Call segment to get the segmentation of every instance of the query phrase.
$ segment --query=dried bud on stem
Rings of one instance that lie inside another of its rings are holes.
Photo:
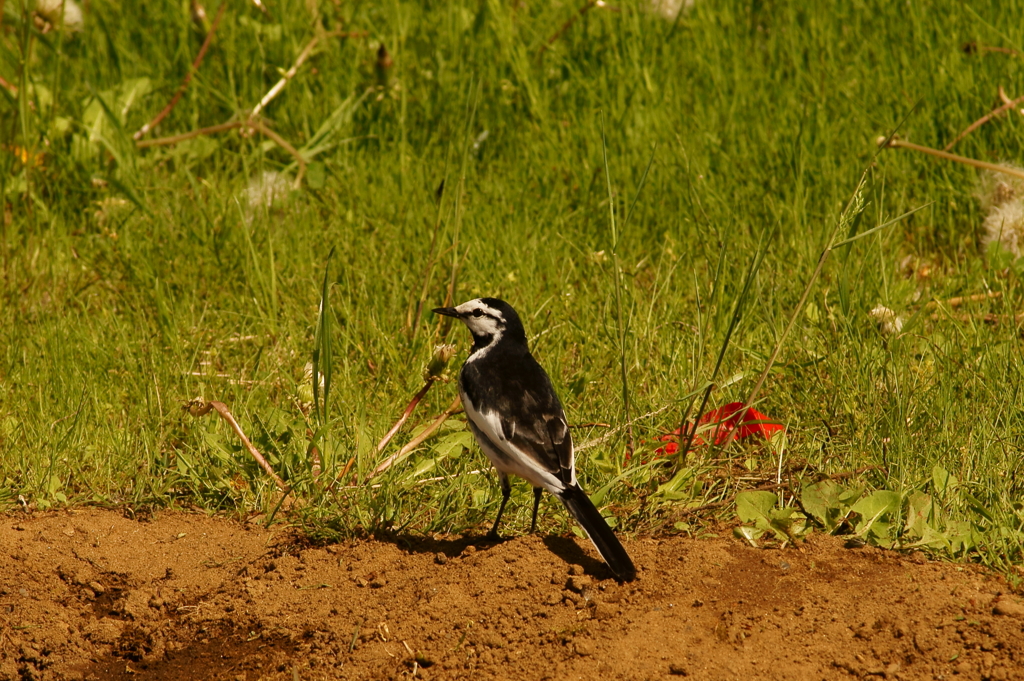
[[[435,347],[431,358],[424,372],[424,381],[448,380],[444,373],[448,364],[456,353],[456,346],[451,344],[440,344]]]

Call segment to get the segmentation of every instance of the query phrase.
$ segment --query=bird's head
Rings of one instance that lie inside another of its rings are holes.
[[[507,302],[493,298],[480,298],[463,303],[455,307],[443,308],[434,308],[434,313],[459,319],[465,323],[474,337],[474,349],[479,349],[494,344],[503,339],[526,342],[525,331],[517,313]]]

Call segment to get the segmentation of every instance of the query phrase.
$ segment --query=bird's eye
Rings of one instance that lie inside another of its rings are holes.
[[[472,315],[475,317],[480,317],[484,314],[482,310],[478,308],[473,310]]]

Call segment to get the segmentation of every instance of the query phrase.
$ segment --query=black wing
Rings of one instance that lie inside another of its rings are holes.
[[[572,441],[564,411],[547,374],[530,354],[504,358],[500,354],[489,358],[482,368],[470,361],[463,366],[462,388],[477,410],[483,414],[490,414],[489,422],[497,419],[500,423],[500,438],[529,458],[540,468],[554,475],[568,485],[572,480],[574,461]],[[498,433],[489,424],[477,423],[478,427],[488,433],[492,441],[497,440]]]

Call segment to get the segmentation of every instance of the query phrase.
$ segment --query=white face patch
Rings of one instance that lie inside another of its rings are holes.
[[[487,350],[501,339],[505,326],[505,318],[501,312],[485,304],[479,298],[463,303],[455,308],[462,320],[476,338],[490,338],[490,342],[485,346],[471,355],[468,361],[474,361],[486,354]]]

